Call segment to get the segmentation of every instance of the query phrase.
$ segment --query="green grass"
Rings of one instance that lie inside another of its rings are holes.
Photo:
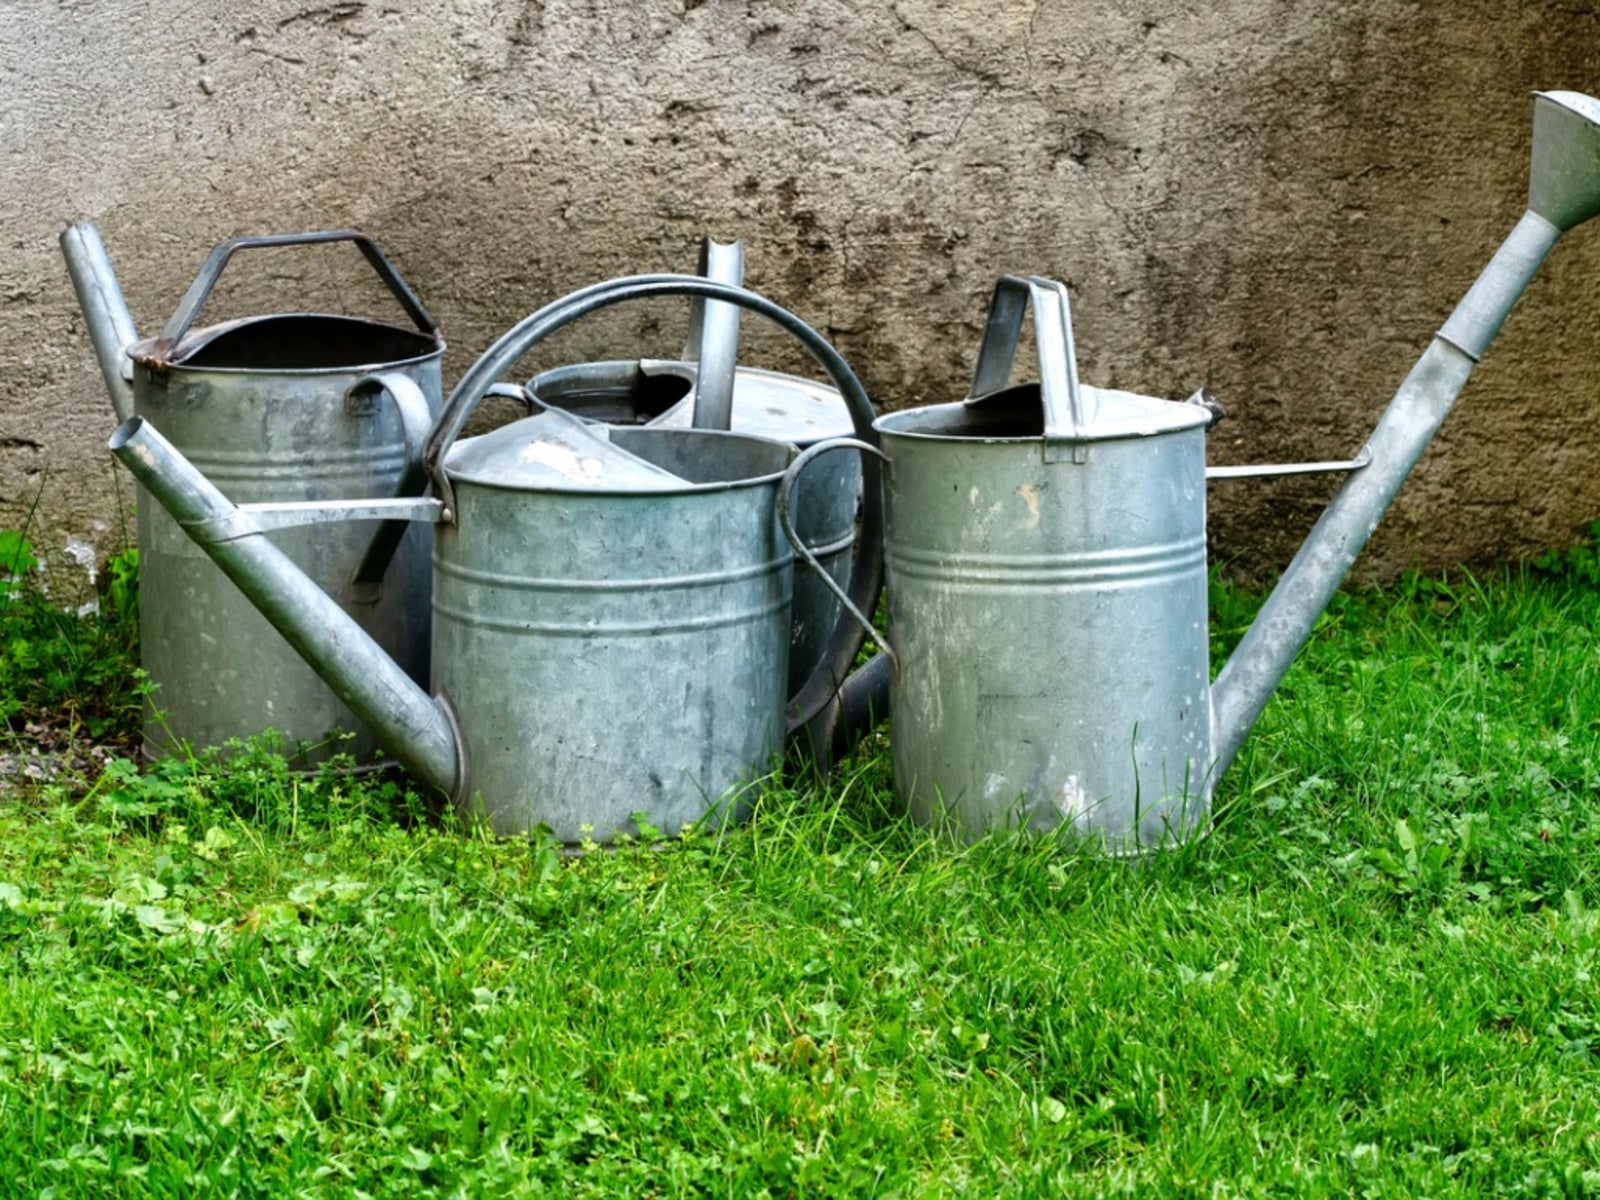
[[[132,736],[143,693],[141,682],[132,665],[137,659],[137,549],[128,549],[113,557],[104,571],[104,587],[97,595],[80,575],[53,595],[39,586],[41,565],[28,539],[17,531],[0,529],[0,730],[43,724],[66,734],[82,734],[108,742],[123,742]]]
[[[1214,835],[1136,864],[1108,861],[1062,840],[1001,838],[958,847],[898,817],[881,738],[843,766],[828,787],[769,788],[742,829],[570,858],[539,842],[500,841],[426,820],[422,801],[395,780],[297,779],[269,754],[170,762],[150,776],[119,764],[89,789],[42,788],[0,806],[0,1195],[29,1196],[1220,1196],[1573,1196],[1600,1193],[1600,796],[1600,592],[1558,561],[1549,572],[1509,571],[1483,580],[1423,581],[1338,598],[1220,789]],[[1218,651],[1239,635],[1254,600],[1218,589]]]

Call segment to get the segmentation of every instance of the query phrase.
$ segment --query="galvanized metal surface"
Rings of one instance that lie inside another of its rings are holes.
[[[134,402],[131,381],[131,363],[125,351],[137,338],[136,330],[99,231],[93,223],[82,222],[67,226],[60,235],[60,244],[74,289],[83,313],[113,408],[120,423],[134,414]]]
[[[619,448],[695,476],[640,491],[582,487],[517,489],[474,481],[454,468],[474,447],[462,442],[446,462],[456,481],[457,521],[439,530],[434,618],[435,691],[457,712],[470,774],[469,802],[501,833],[524,833],[541,824],[568,843],[635,832],[635,813],[663,832],[742,816],[739,788],[767,771],[782,746],[791,560],[774,520],[775,489],[792,452],[781,443],[706,431],[630,429],[613,434]],[[516,424],[490,436],[515,438]]]
[[[1200,429],[1094,444],[1082,462],[1048,460],[1042,440],[961,437],[961,405],[883,417],[878,424],[891,467],[886,518],[887,613],[899,667],[891,685],[895,782],[915,817],[927,823],[949,820],[974,833],[1012,825],[1044,830],[1065,823],[1121,852],[1183,838],[1205,823],[1209,798],[1210,721],[1204,526],[1204,439]],[[930,436],[919,420],[949,418]]]
[[[414,443],[409,456],[402,405],[418,409],[424,422],[438,409],[441,390],[438,354],[387,370],[409,384],[347,406],[344,399],[361,375],[346,371],[287,374],[178,369],[157,374],[140,364],[135,379],[139,413],[159,427],[216,486],[238,503],[299,501],[310,503],[393,495],[421,449]],[[141,564],[141,663],[156,686],[144,727],[148,753],[168,754],[181,742],[207,747],[272,728],[283,734],[307,764],[345,750],[368,762],[378,753],[375,738],[162,510],[141,495],[137,514]],[[427,679],[430,573],[427,530],[409,528],[396,543],[378,589],[356,590],[353,579],[381,525],[365,521],[277,530],[269,538],[415,678]],[[328,734],[353,732],[354,740],[328,744]]]
[[[691,302],[691,316],[685,347],[684,358],[697,364],[693,385],[693,425],[700,429],[727,430],[731,428],[734,380],[738,354],[740,311],[737,306],[699,298]],[[742,242],[723,243],[708,238],[702,241],[698,272],[703,277],[738,286],[743,283],[744,257]]]
[[[654,295],[699,297],[730,302],[762,315],[799,341],[831,381],[849,412],[856,434],[875,443],[872,406],[855,374],[830,343],[793,314],[754,292],[691,276],[655,275],[618,280],[584,289],[528,318],[507,332],[469,370],[457,386],[425,452],[436,495],[443,501],[448,520],[454,506],[453,487],[442,461],[443,451],[459,434],[476,396],[500,380],[549,322],[569,320],[617,302]],[[788,703],[790,730],[802,727],[832,702],[861,645],[862,634],[852,619],[843,616],[835,625],[815,670]],[[874,607],[881,582],[881,545],[882,511],[875,464],[869,464],[862,495],[859,538],[854,548],[848,590],[857,607]]]
[[[1363,469],[1371,463],[1371,452],[1363,448],[1354,458],[1347,460],[1313,461],[1282,464],[1261,464],[1215,465],[1207,467],[1206,474],[1208,479],[1228,479],[1271,478],[1312,474],[1343,474]]]
[[[540,439],[541,417],[496,432],[487,453],[455,440],[472,410],[514,360],[553,331],[597,308],[646,295],[701,295],[760,311],[794,333],[822,363],[863,423],[870,410],[856,377],[826,342],[796,318],[752,292],[687,277],[655,276],[603,284],[549,305],[503,336],[458,385],[424,452],[437,485],[435,660],[436,701],[410,682],[381,649],[261,536],[248,512],[228,507],[146,424],[131,422],[113,440],[113,452],[180,514],[187,530],[423,781],[484,814],[498,832],[521,832],[546,824],[565,839],[614,837],[639,813],[657,830],[737,815],[740,784],[766,769],[786,730],[783,684],[790,568],[773,512],[776,488],[792,450],[783,444],[731,433],[642,429],[610,431],[614,444],[685,480],[679,491],[608,492],[527,480],[504,468],[521,457],[516,438]],[[869,548],[855,564],[851,590],[869,605],[876,596],[880,561]],[[851,628],[832,650],[852,656],[860,638]],[[871,548],[878,545],[874,503],[867,504]]]
[[[441,339],[424,311],[368,238],[337,232],[231,241],[216,248],[160,337],[129,346],[136,411],[156,424],[198,469],[237,503],[313,503],[420,493],[428,482],[421,468],[422,444],[441,406]],[[284,735],[299,762],[308,765],[341,751],[367,762],[378,756],[377,740],[158,505],[140,496],[141,663],[157,687],[147,706],[145,752],[165,755],[181,744],[211,746],[273,728]],[[428,533],[399,523],[358,522],[318,528],[282,528],[269,538],[414,677],[428,677]],[[224,265],[239,249],[355,239],[411,317],[420,319],[416,330],[343,316],[289,313],[242,320],[191,332],[190,326]],[[329,740],[343,730],[353,739]]]
[[[525,385],[534,401],[610,424],[688,429],[695,421],[690,394],[699,373],[698,364],[687,361],[619,361],[576,364],[544,371]],[[810,380],[748,367],[738,367],[733,375],[730,420],[732,431],[790,442],[802,450],[825,439],[847,434],[853,427],[849,409],[836,389]],[[801,477],[794,507],[799,535],[840,587],[848,586],[862,486],[860,464],[850,455],[835,455],[808,467]],[[816,575],[806,570],[795,574],[788,679],[791,694],[798,692],[819,664],[841,613],[832,593]]]
[[[802,450],[824,439],[846,435],[854,428],[849,408],[836,389],[799,377],[737,365],[739,307],[695,297],[681,361],[622,361],[576,364],[545,371],[527,383],[525,391],[537,400],[607,423],[723,429],[790,442]],[[795,506],[802,543],[819,556],[833,581],[847,585],[861,494],[861,471],[852,456],[835,456],[805,472]],[[789,663],[789,689],[797,694],[820,662],[842,611],[820,578],[808,570],[795,574]],[[744,274],[743,246],[704,240],[697,273],[716,282],[739,284]]]
[[[895,664],[889,684],[895,785],[916,819],[978,834],[1004,826],[1046,830],[1066,824],[1119,853],[1172,842],[1203,828],[1208,812],[1211,719],[1206,621],[1204,410],[1081,386],[1065,362],[1072,340],[1064,289],[1049,281],[1007,279],[998,285],[969,401],[890,414],[876,421],[891,467],[885,483],[887,607]],[[1006,387],[1025,305],[1034,304],[1042,384]]]
[[[146,494],[202,547],[211,564],[232,582],[273,630],[280,630],[295,654],[317,665],[319,676],[338,697],[383,731],[386,744],[400,762],[421,780],[449,795],[458,789],[461,766],[453,720],[447,709],[426,698],[409,675],[354,619],[259,528],[249,513],[234,504],[198,472],[146,418],[136,416],[121,424],[109,442],[109,449],[139,481]]]

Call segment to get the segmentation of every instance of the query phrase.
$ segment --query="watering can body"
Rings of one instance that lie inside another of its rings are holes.
[[[773,507],[794,451],[787,443],[727,431],[669,428],[613,428],[552,409],[473,439],[458,437],[474,408],[524,351],[574,319],[610,304],[650,295],[708,294],[754,308],[799,338],[839,384],[859,430],[871,434],[872,409],[848,365],[813,331],[770,301],[726,284],[670,274],[614,281],[556,301],[507,332],[459,382],[423,450],[433,494],[425,499],[324,504],[232,504],[147,422],[135,416],[118,430],[111,447],[189,536],[412,773],[507,835],[545,829],[564,841],[604,840],[649,829],[675,834],[687,824],[738,818],[744,786],[770,769],[787,732],[813,716],[859,649],[860,633],[842,621],[813,679],[791,696],[786,680],[792,565]],[[434,610],[431,696],[265,535],[275,521],[327,522],[353,517],[434,523]],[[877,505],[870,503],[850,582],[854,601],[871,606],[881,578]]]
[[[949,404],[885,415],[877,425],[890,466],[885,485],[886,608],[898,663],[890,687],[894,778],[914,817],[928,824],[951,822],[970,833],[1008,827],[1048,830],[1065,824],[1114,848],[1186,837],[1204,821],[1208,806],[1211,720],[1206,609],[1204,413],[1191,407],[1117,394],[1107,398],[1151,416],[1144,429],[1101,430],[1064,441],[1041,437],[1038,388],[1025,386],[989,397],[985,405]]]
[[[701,368],[697,361],[597,361],[556,368],[540,373],[525,385],[534,403],[561,408],[591,420],[619,426],[687,429],[693,420],[693,390]],[[848,434],[853,429],[851,414],[837,390],[813,381],[772,371],[740,366],[732,373],[730,427],[731,431],[779,440],[803,450],[828,439]],[[858,461],[840,454],[817,462],[797,483],[795,501],[797,531],[838,585],[847,588],[863,481]],[[791,620],[788,681],[791,692],[800,688],[820,661],[839,618],[839,607],[832,593],[810,571],[796,575]]]
[[[431,319],[370,240],[356,233],[334,232],[236,240],[217,247],[161,335],[127,345],[131,410],[160,427],[195,465],[238,503],[316,503],[399,494],[422,488],[421,447],[441,407],[441,340]],[[369,762],[379,753],[373,736],[158,505],[141,491],[137,513],[141,568],[141,659],[155,690],[146,703],[145,754],[168,754],[180,745],[213,746],[273,728],[301,766],[341,752]],[[345,611],[415,678],[427,679],[430,578],[427,532],[411,529],[394,544],[374,546],[374,522],[282,528],[268,535],[296,564],[339,600]],[[224,266],[239,249],[346,240],[355,241],[414,319],[414,328],[331,314],[279,313],[196,329],[190,326]],[[62,238],[84,297],[81,227]],[[116,286],[102,253],[93,259],[102,298]]]
[[[571,487],[510,487],[484,464],[535,445],[529,433],[548,418],[533,418],[458,444],[445,462],[455,488],[457,520],[437,529],[433,693],[448,699],[460,731],[472,803],[498,833],[525,833],[541,825],[565,843],[636,833],[635,817],[665,834],[742,817],[741,787],[766,772],[782,747],[792,560],[774,516],[775,491],[793,452],[782,443],[724,433],[683,430],[615,430],[605,442],[673,473],[678,482],[635,490],[609,486],[580,470]]]

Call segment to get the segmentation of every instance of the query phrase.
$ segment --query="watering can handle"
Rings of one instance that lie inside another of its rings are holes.
[[[975,403],[1009,385],[1025,313],[1032,302],[1041,394],[1044,411],[1044,432],[1047,440],[1081,440],[1087,428],[1077,371],[1068,292],[1060,282],[1040,277],[1002,276],[995,286],[977,359],[968,403]]]
[[[428,476],[424,461],[424,448],[431,431],[434,418],[421,388],[408,376],[399,372],[388,372],[366,377],[351,388],[347,396],[377,389],[393,397],[401,417],[404,436],[404,466],[394,494],[396,499],[419,497],[427,490]],[[376,603],[380,597],[382,580],[403,536],[413,522],[411,517],[398,517],[383,522],[374,535],[350,582],[350,598],[357,603]],[[511,400],[521,406],[526,416],[535,410],[531,395],[517,385],[501,383],[491,386],[485,395]]]
[[[165,355],[180,341],[192,324],[231,257],[239,250],[348,241],[355,244],[420,331],[430,336],[437,336],[437,324],[372,239],[364,234],[349,230],[327,230],[303,233],[234,238],[217,245],[210,253],[157,340],[156,347],[159,355]]]
[[[419,497],[427,489],[428,477],[423,461],[423,450],[433,419],[426,397],[417,383],[402,372],[383,372],[365,377],[350,388],[346,396],[353,399],[378,391],[392,398],[401,420],[404,442],[404,462],[394,493],[395,498]],[[382,580],[395,553],[411,522],[403,518],[383,522],[374,534],[350,582],[351,599],[358,603],[375,603],[379,598]]]
[[[840,437],[813,444],[797,456],[787,469],[780,485],[777,501],[777,511],[782,529],[793,550],[817,574],[824,585],[842,605],[844,611],[850,615],[894,665],[898,667],[898,659],[886,636],[879,631],[821,564],[814,553],[797,532],[792,513],[792,494],[798,478],[807,466],[824,453],[845,449],[853,449],[872,455],[885,462],[891,461],[879,447],[857,439]]]
[[[809,325],[769,299],[740,287],[695,276],[662,274],[615,279],[573,293],[528,316],[500,337],[458,382],[428,442],[424,456],[437,499],[442,503],[441,522],[455,521],[454,489],[444,468],[445,458],[479,401],[527,351],[559,329],[588,314],[622,302],[658,296],[685,296],[725,302],[764,316],[800,342],[829,377],[849,410],[857,435],[867,444],[877,444],[873,409],[861,382],[837,350]],[[863,639],[853,617],[842,613],[815,671],[788,703],[788,725],[791,732],[804,726],[829,703],[849,671]],[[865,474],[861,529],[853,554],[848,598],[859,611],[874,609],[881,584],[883,504],[877,463],[869,458]]]

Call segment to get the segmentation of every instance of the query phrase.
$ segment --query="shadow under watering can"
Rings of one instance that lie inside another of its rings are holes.
[[[331,231],[234,239],[216,246],[158,337],[139,340],[100,235],[91,223],[68,226],[60,241],[117,416],[149,418],[211,479],[235,501],[309,505],[349,499],[419,495],[427,485],[422,449],[442,405],[440,361],[445,345],[433,320],[372,239],[352,231]],[[169,753],[181,746],[213,746],[272,728],[283,734],[301,766],[344,751],[365,762],[379,754],[375,738],[157,504],[141,493],[139,507],[141,663],[157,690],[148,701],[143,740],[148,757]],[[364,521],[335,529],[278,528],[267,536],[414,679],[427,678],[430,575],[426,535]],[[195,329],[192,325],[224,269],[240,250],[353,242],[410,319],[411,328],[345,315],[285,311]],[[336,730],[354,733],[354,741],[331,741]]]
[[[826,705],[863,642],[855,621],[842,617],[810,678],[791,695],[785,685],[793,568],[775,512],[778,487],[795,452],[784,442],[732,432],[663,427],[613,428],[553,408],[474,439],[459,439],[470,413],[524,353],[558,329],[599,308],[647,296],[686,295],[724,301],[758,312],[799,340],[834,382],[863,438],[873,439],[871,404],[849,366],[820,335],[784,309],[742,288],[694,277],[665,275],[611,281],[558,300],[509,330],[459,382],[423,450],[434,495],[425,499],[288,505],[230,503],[146,421],[136,417],[119,427],[110,448],[163,507],[411,772],[508,835],[545,827],[563,841],[604,840],[636,830],[635,818],[669,834],[692,822],[738,818],[741,786],[770,768],[786,737]],[[432,695],[422,687],[263,535],[270,522],[374,519],[435,524]],[[870,488],[849,577],[850,602],[870,609],[882,575],[876,468],[868,467]]]
[[[1088,387],[1077,379],[1066,290],[1050,280],[1004,278],[996,288],[968,400],[878,417],[879,447],[849,441],[818,444],[796,460],[790,479],[829,450],[853,445],[888,462],[883,481],[888,636],[872,633],[885,652],[852,677],[818,723],[835,752],[889,711],[896,789],[915,817],[977,834],[999,827],[1072,828],[1118,852],[1135,852],[1192,836],[1207,827],[1213,789],[1403,481],[1445,418],[1469,374],[1560,234],[1600,212],[1600,102],[1575,92],[1536,94],[1529,208],[1414,366],[1357,458],[1347,463],[1206,469],[1203,437],[1213,415],[1206,407]],[[1206,479],[1332,469],[1350,473],[1215,681],[1210,678],[1204,508]],[[1008,386],[1021,323],[1031,302],[1040,364],[1038,384]],[[809,551],[790,533],[802,560]]]
[[[835,387],[802,377],[738,364],[740,311],[739,306],[698,297],[693,300],[688,331],[681,358],[601,361],[564,365],[541,372],[526,383],[523,391],[533,405],[561,408],[589,420],[617,426],[723,430],[784,441],[804,450],[821,441],[850,434],[853,424],[850,408]],[[850,456],[834,456],[809,469],[799,483],[793,507],[798,535],[837,586],[847,588],[862,488],[860,465]],[[795,576],[791,623],[788,678],[791,692],[799,692],[822,659],[841,612],[829,589],[809,571]],[[743,283],[744,260],[742,243],[702,242],[698,272],[702,277],[734,286]]]

